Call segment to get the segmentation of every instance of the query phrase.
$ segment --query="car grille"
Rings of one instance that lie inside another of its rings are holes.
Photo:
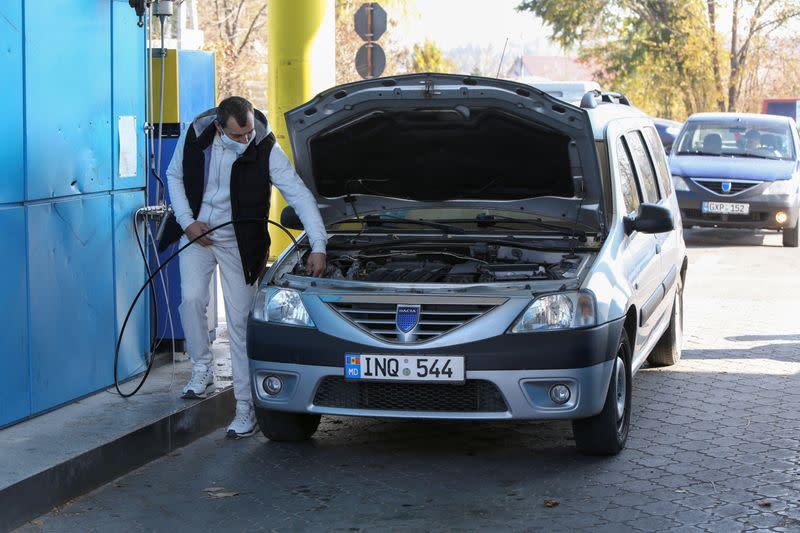
[[[731,185],[731,190],[728,192],[724,192],[722,188],[723,180],[716,180],[694,179],[692,180],[702,187],[720,196],[732,196],[744,192],[761,184],[763,182],[757,181],[742,181],[724,180],[725,182],[729,182]]]
[[[434,303],[421,305],[418,327],[413,331],[416,342],[424,342],[449,332],[481,316],[497,306],[493,304]],[[398,342],[402,340],[401,334],[396,326],[396,312],[399,302],[362,303],[336,301],[328,304],[360,328],[378,337],[389,341]]]
[[[681,211],[684,218],[695,219],[702,219],[712,221],[751,221],[758,222],[767,220],[769,214],[762,212],[752,212],[746,215],[730,214],[704,213],[700,210],[694,209],[686,209]]]
[[[483,380],[468,380],[463,384],[363,382],[352,382],[336,376],[328,376],[323,379],[316,392],[313,403],[317,406],[356,409],[400,411],[453,412],[506,412],[508,408],[503,396],[493,383]]]

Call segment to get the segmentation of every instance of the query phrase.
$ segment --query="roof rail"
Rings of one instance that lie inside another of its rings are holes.
[[[615,103],[630,106],[632,105],[629,99],[624,94],[617,92],[602,92],[598,90],[592,90],[585,93],[581,100],[580,107],[583,108],[593,109],[597,107],[599,103]]]

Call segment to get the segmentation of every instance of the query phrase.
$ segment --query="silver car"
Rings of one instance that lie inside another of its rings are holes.
[[[359,82],[334,88],[285,114],[298,171],[317,199],[329,233],[327,270],[322,278],[307,277],[304,266],[309,247],[304,235],[282,255],[262,278],[247,329],[252,390],[261,431],[272,441],[306,440],[317,430],[321,415],[474,420],[572,419],[577,449],[588,454],[615,454],[624,447],[629,429],[632,377],[643,364],[672,365],[681,357],[682,294],[687,262],[679,211],[661,143],[651,120],[617,94],[591,92],[575,107],[528,86],[504,80],[437,74],[418,74]],[[283,224],[298,227],[297,216],[288,208],[282,215]]]

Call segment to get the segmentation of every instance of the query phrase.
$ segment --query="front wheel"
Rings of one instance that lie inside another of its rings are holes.
[[[308,440],[316,432],[321,419],[320,415],[284,412],[255,407],[255,413],[261,430],[264,436],[272,441],[281,442],[296,442]]]
[[[630,345],[626,331],[622,330],[621,335],[604,406],[600,414],[584,419],[576,420],[572,423],[576,446],[579,452],[589,455],[616,455],[624,448],[628,436],[630,421],[631,391],[631,367],[632,355]]]
[[[782,233],[783,243],[783,247],[798,247],[798,226],[800,226],[800,222],[797,222],[794,227],[788,228],[784,228]]]

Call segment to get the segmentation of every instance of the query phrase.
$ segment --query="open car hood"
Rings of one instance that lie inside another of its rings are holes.
[[[374,79],[333,87],[285,114],[297,171],[316,198],[326,224],[354,216],[353,200],[360,215],[381,211],[431,207],[473,207],[534,212],[553,217],[575,217],[581,209],[580,221],[600,228],[601,183],[588,113],[529,86],[506,80],[445,74],[414,74],[396,77]]]

